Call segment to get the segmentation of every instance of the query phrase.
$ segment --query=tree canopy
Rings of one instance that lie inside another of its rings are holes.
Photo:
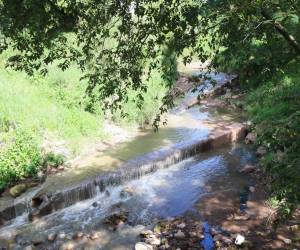
[[[177,56],[184,55],[184,62],[189,62],[194,55],[202,61],[211,59],[213,67],[222,66],[241,73],[241,77],[251,74],[271,74],[287,62],[300,54],[299,35],[300,0],[208,0],[204,1],[184,0],[112,0],[108,1],[98,0],[1,0],[0,5],[1,52],[11,48],[15,53],[7,61],[7,66],[32,74],[36,71],[46,75],[48,63],[58,62],[60,68],[65,69],[75,63],[80,67],[89,83],[87,93],[102,101],[105,108],[121,108],[120,104],[128,98],[128,89],[146,92],[147,88],[142,79],[150,76],[151,69],[158,68],[167,81],[170,69],[168,64],[163,63],[167,54],[173,53]],[[160,111],[163,112],[172,105],[172,97],[166,96]],[[142,95],[138,95],[136,104],[142,103]],[[170,88],[173,83],[170,78],[166,83]]]

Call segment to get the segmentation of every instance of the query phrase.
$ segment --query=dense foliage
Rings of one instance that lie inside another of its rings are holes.
[[[264,84],[248,95],[247,108],[256,126],[255,128],[259,139],[258,144],[267,148],[268,154],[263,157],[261,164],[265,167],[266,173],[270,177],[271,189],[273,196],[277,201],[278,205],[287,210],[283,212],[289,212],[291,205],[299,203],[300,199],[299,185],[300,181],[300,114],[299,110],[300,104],[300,63],[293,61],[284,67],[284,71],[278,73],[272,77]]]

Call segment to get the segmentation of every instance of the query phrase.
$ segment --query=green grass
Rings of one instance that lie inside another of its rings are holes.
[[[71,88],[76,88],[76,84],[72,84],[72,80],[75,82],[77,78],[73,79],[64,78],[64,76],[73,76],[71,72],[65,72],[61,75],[53,73],[53,78],[51,75],[46,79],[32,79],[19,72],[13,72],[0,69],[0,111],[2,119],[10,121],[27,130],[34,131],[38,137],[46,131],[51,133],[57,137],[68,141],[71,148],[75,150],[82,139],[88,137],[93,138],[95,137],[100,138],[104,135],[101,132],[103,118],[99,115],[96,116],[85,111],[78,104],[82,94],[79,89],[74,90]]]

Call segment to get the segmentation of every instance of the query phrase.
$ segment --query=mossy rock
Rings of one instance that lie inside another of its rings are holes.
[[[19,184],[15,186],[11,188],[10,188],[9,192],[11,196],[15,197],[15,198],[19,196],[27,190],[28,186],[25,184]]]

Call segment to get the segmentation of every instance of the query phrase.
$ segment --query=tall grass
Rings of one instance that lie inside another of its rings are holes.
[[[7,71],[2,68],[0,71],[0,111],[2,119],[10,121],[23,128],[34,132],[37,136],[41,136],[46,130],[51,133],[60,138],[67,140],[72,148],[76,150],[76,145],[80,144],[80,140],[84,137],[100,137],[104,135],[101,132],[103,118],[100,114],[96,116],[85,111],[79,104],[85,91],[77,84],[78,80],[75,74],[69,71],[62,73],[52,72],[46,79],[30,78],[22,73],[18,72]]]

